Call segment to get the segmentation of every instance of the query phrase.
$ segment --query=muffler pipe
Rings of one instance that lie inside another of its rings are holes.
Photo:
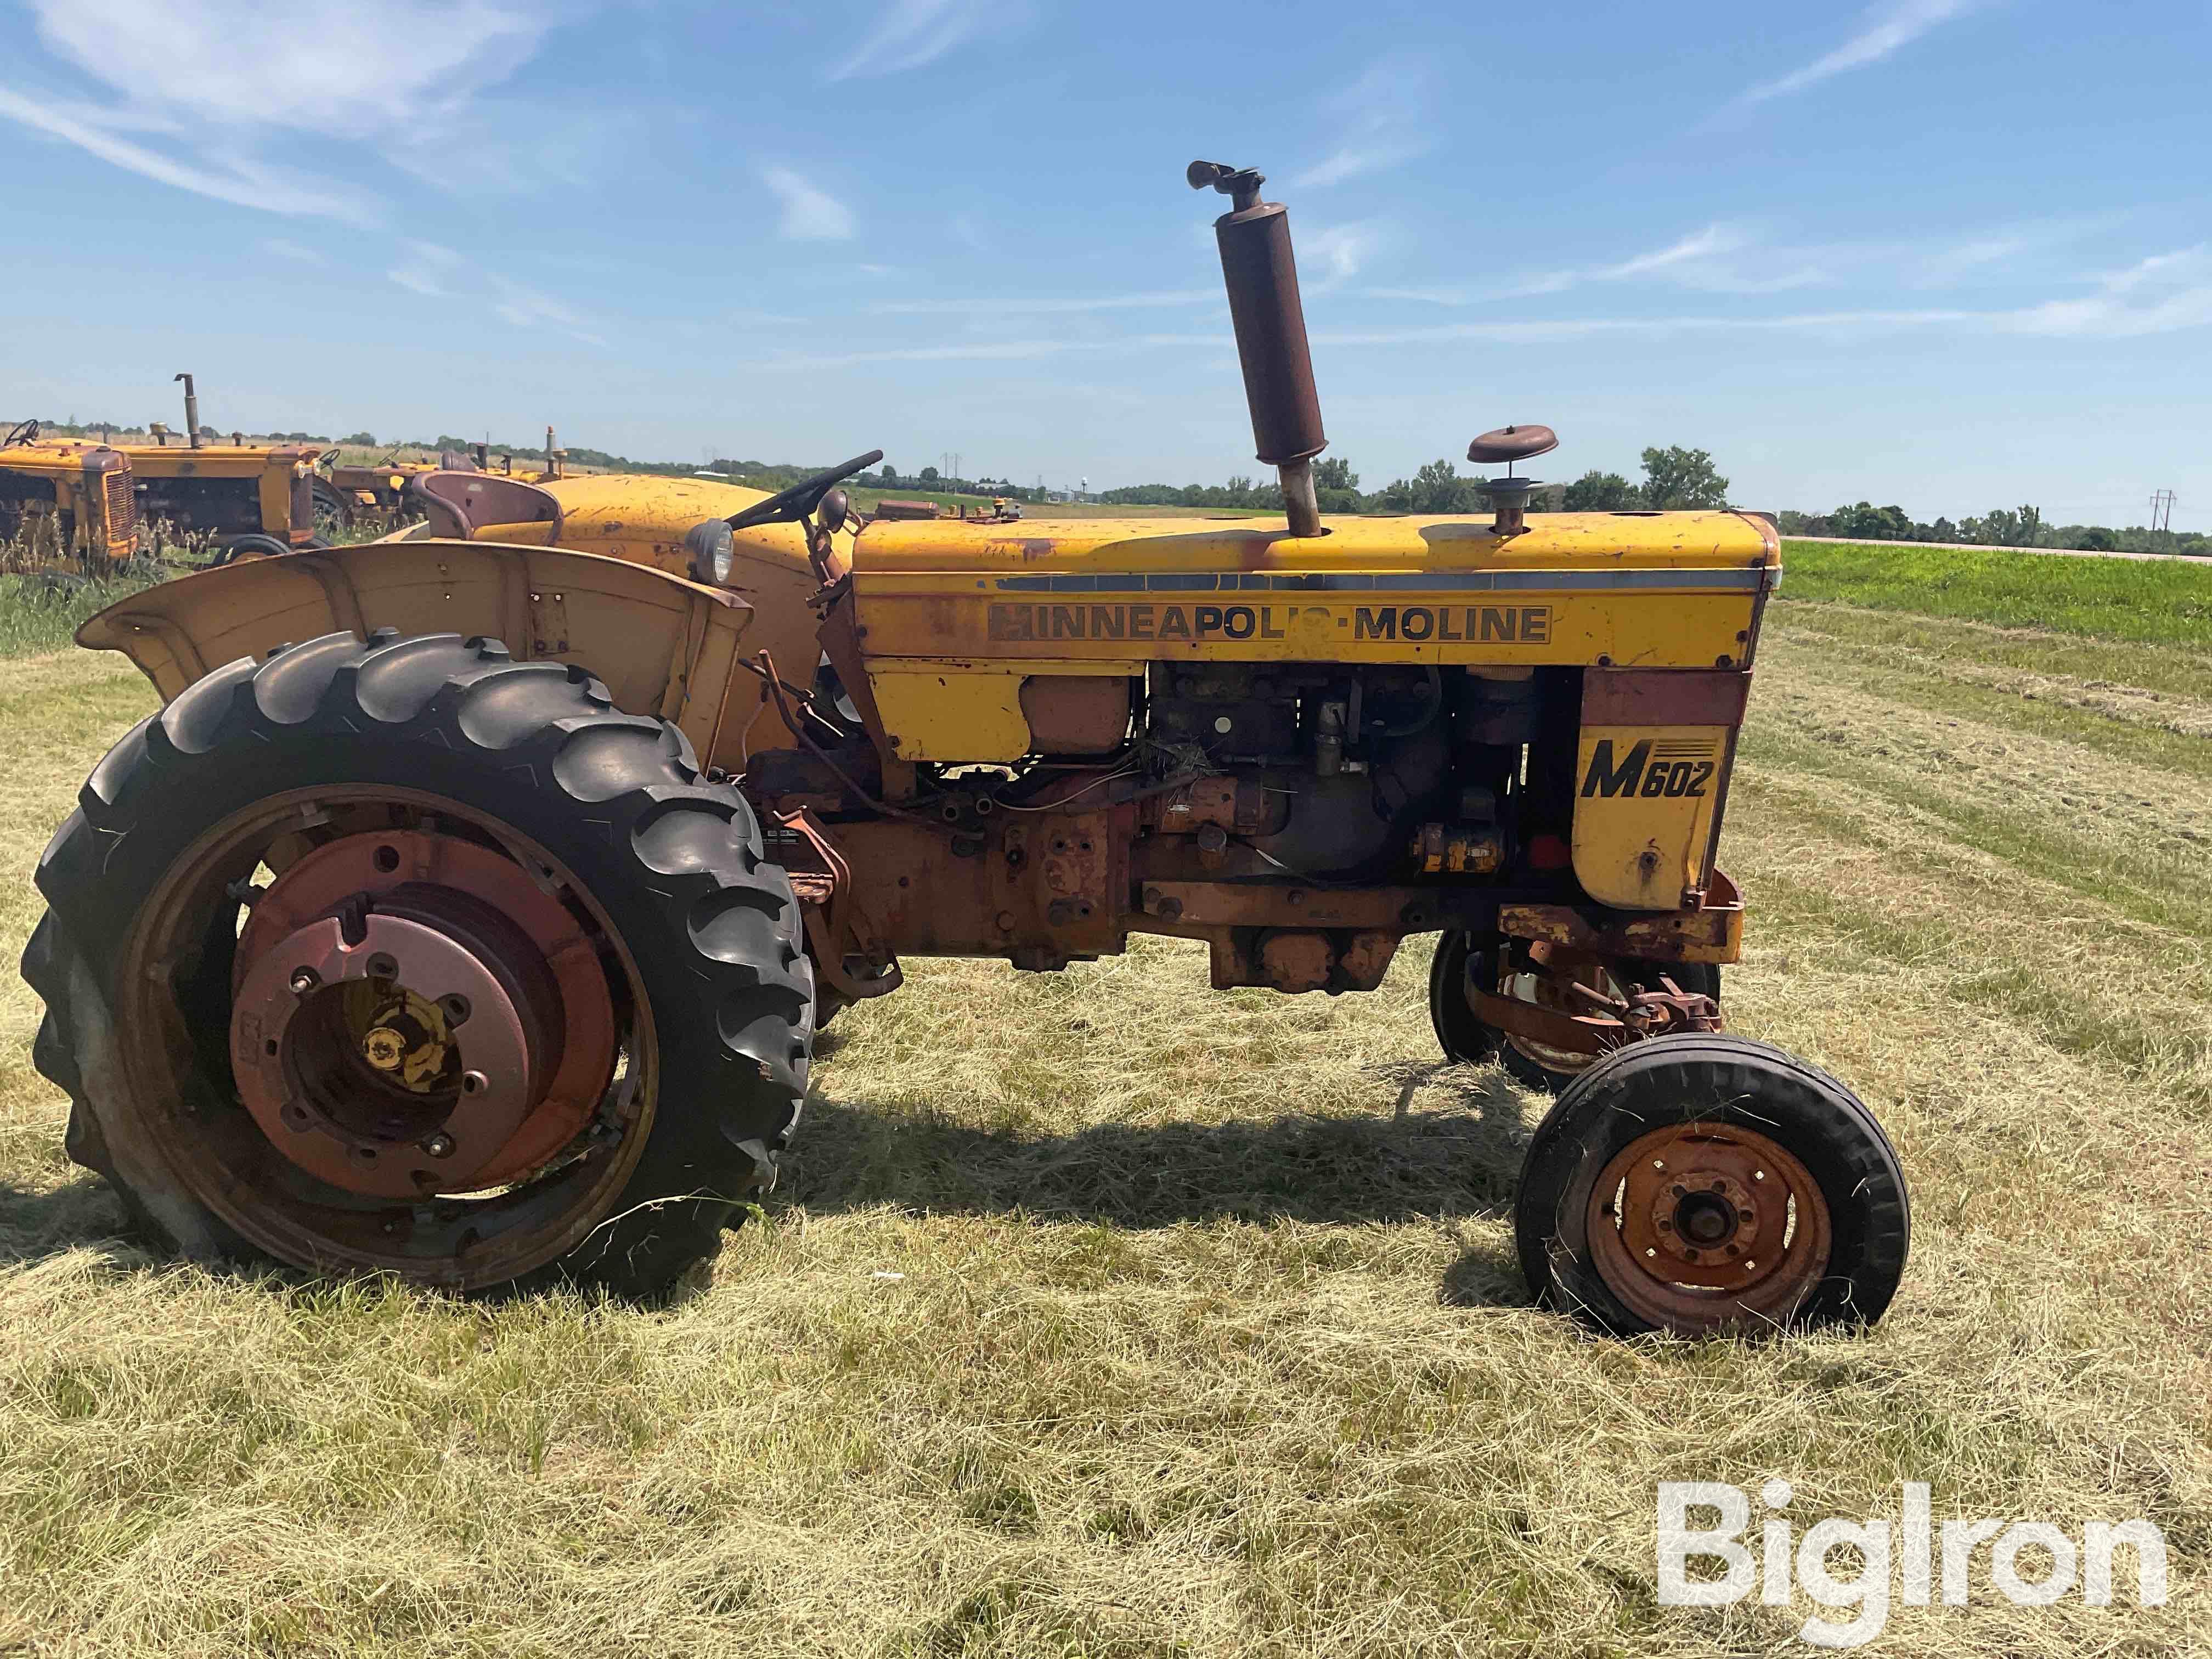
[[[1232,198],[1232,210],[1214,222],[1259,461],[1278,468],[1291,535],[1307,538],[1322,534],[1311,461],[1326,446],[1285,208],[1260,200],[1262,174],[1217,163],[1194,161],[1186,173],[1193,189],[1211,187]]]
[[[192,374],[180,372],[174,376],[174,380],[183,383],[185,426],[189,447],[196,449],[203,446],[195,386]]]

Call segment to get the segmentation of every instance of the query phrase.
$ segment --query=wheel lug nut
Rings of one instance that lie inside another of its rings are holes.
[[[289,981],[290,988],[296,994],[303,995],[315,988],[319,983],[319,976],[313,968],[302,967],[295,971]]]
[[[429,1137],[421,1143],[422,1150],[431,1158],[442,1159],[452,1156],[455,1149],[455,1143],[451,1136],[440,1132]]]

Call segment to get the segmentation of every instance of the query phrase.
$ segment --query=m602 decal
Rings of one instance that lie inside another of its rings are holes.
[[[1619,757],[1613,739],[1604,738],[1596,742],[1580,792],[1581,797],[1699,798],[1706,795],[1717,768],[1717,744],[1712,741],[1640,739]]]

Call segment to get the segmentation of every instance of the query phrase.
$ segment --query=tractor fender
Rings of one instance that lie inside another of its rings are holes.
[[[194,682],[224,665],[334,632],[477,635],[502,641],[515,659],[579,664],[602,680],[618,709],[669,720],[684,732],[702,760],[714,754],[726,717],[738,725],[755,718],[761,693],[738,647],[753,614],[743,598],[643,565],[590,553],[483,542],[413,538],[305,550],[209,568],[137,592],[94,615],[76,634],[79,645],[128,655],[167,703]]]

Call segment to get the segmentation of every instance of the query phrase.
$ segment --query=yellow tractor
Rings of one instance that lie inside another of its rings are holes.
[[[1868,1109],[1833,1078],[1722,1026],[1717,969],[1739,954],[1743,900],[1716,861],[1721,817],[1779,544],[1769,521],[1738,512],[1528,515],[1516,463],[1551,447],[1545,428],[1515,425],[1476,440],[1495,510],[1471,518],[1321,518],[1310,473],[1323,436],[1285,214],[1251,171],[1194,164],[1191,180],[1233,198],[1216,227],[1261,459],[1279,469],[1288,523],[866,521],[842,488],[873,453],[771,495],[696,479],[425,477],[428,533],[208,571],[148,591],[93,618],[81,642],[130,654],[165,701],[97,767],[38,872],[50,908],[23,961],[47,1008],[36,1061],[71,1097],[70,1154],[112,1179],[144,1227],[179,1250],[465,1288],[558,1281],[651,1295],[705,1256],[769,1184],[799,1115],[815,1030],[842,1008],[896,991],[903,956],[986,956],[1042,972],[1121,951],[1133,932],[1203,941],[1213,984],[1333,994],[1376,989],[1407,936],[1440,934],[1429,992],[1443,1048],[1559,1091],[1529,1148],[1515,1210],[1520,1258],[1535,1296],[1608,1330],[1695,1333],[1871,1322],[1891,1301],[1907,1255],[1908,1199],[1896,1158]]]
[[[68,438],[40,440],[40,446],[66,455],[110,450],[128,459],[135,483],[138,514],[143,522],[165,526],[212,545],[216,562],[276,555],[323,543],[351,522],[351,507],[340,490],[317,471],[326,451],[305,445],[246,445],[237,434],[228,442],[210,441],[201,424],[192,375],[179,373],[175,378],[185,386],[185,430],[178,435],[157,422],[151,428],[154,443],[108,445]]]
[[[131,561],[137,552],[137,521],[131,469],[127,455],[107,446],[61,447],[40,441],[37,422],[23,421],[0,435],[0,544],[20,544],[44,561],[70,560],[87,574],[103,574]]]

